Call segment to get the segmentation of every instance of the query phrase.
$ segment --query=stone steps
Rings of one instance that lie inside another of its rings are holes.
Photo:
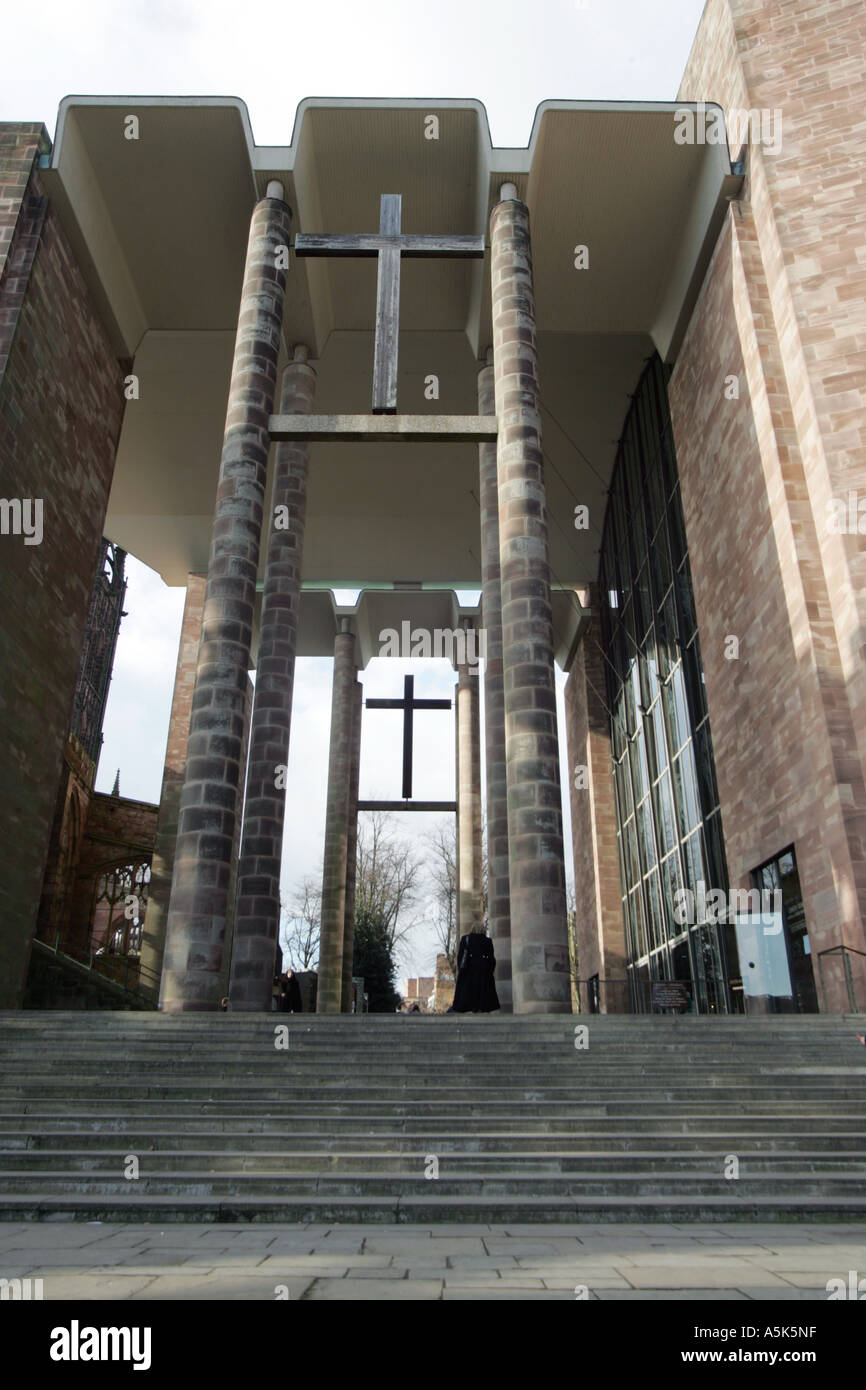
[[[80,1174],[117,1180],[130,1153],[135,1152],[148,1176],[195,1174],[197,1180],[206,1180],[215,1174],[238,1176],[257,1175],[286,1176],[302,1174],[377,1173],[390,1176],[417,1175],[424,1170],[427,1154],[416,1146],[398,1153],[385,1149],[333,1153],[328,1150],[310,1151],[292,1149],[259,1151],[162,1148],[118,1149],[46,1148],[0,1150],[0,1171],[13,1180],[36,1174]],[[437,1144],[439,1162],[463,1176],[479,1174],[533,1175],[657,1174],[658,1151],[631,1149],[625,1152],[566,1150],[549,1146],[540,1152],[500,1145],[499,1151],[468,1153],[462,1150],[445,1151]],[[816,1173],[834,1178],[852,1173],[862,1185],[863,1171],[861,1157],[856,1153],[799,1150],[791,1153],[745,1152],[739,1155],[741,1176],[790,1174],[794,1180]],[[713,1150],[676,1151],[665,1154],[665,1170],[716,1180],[726,1157],[721,1145]]]
[[[534,1196],[565,1197],[631,1197],[637,1205],[644,1196],[663,1197],[675,1191],[678,1197],[719,1197],[725,1187],[731,1187],[731,1201],[761,1200],[768,1196],[802,1201],[815,1197],[846,1202],[850,1209],[859,1209],[866,1220],[866,1197],[862,1174],[772,1174],[745,1176],[742,1172],[737,1180],[725,1180],[721,1161],[714,1172],[702,1176],[678,1173],[673,1183],[667,1173],[653,1177],[634,1172],[615,1175],[591,1173],[555,1174],[517,1171],[485,1176],[440,1168],[438,1179],[425,1179],[420,1161],[415,1175],[392,1173],[299,1174],[285,1171],[277,1175],[246,1173],[215,1175],[205,1172],[169,1172],[158,1176],[142,1173],[133,1183],[118,1169],[115,1176],[57,1170],[43,1176],[37,1172],[4,1172],[1,1179],[4,1196],[30,1195],[37,1202],[41,1196],[89,1196],[94,1200],[122,1197],[126,1191],[169,1199],[183,1194],[207,1201],[237,1197],[249,1200],[277,1195],[286,1200],[318,1196],[338,1200],[374,1194],[389,1198],[423,1198],[434,1180],[437,1197],[510,1197],[517,1202],[529,1186]]]
[[[100,1014],[0,1014],[0,1220],[36,1219],[391,1222],[866,1220],[866,1055],[855,1037],[866,1025],[859,1017],[780,1018],[458,1017]],[[131,1153],[140,1160],[138,1180],[124,1178],[124,1162]],[[740,1159],[739,1177],[725,1178],[725,1162],[732,1153]],[[275,1027],[288,1027],[288,1049],[275,1048]],[[588,1028],[589,1049],[573,1046],[578,1026]],[[430,1155],[439,1159],[439,1177],[424,1176]]]
[[[739,1200],[733,1197],[678,1197],[673,1189],[663,1198],[644,1197],[639,1203],[631,1196],[545,1198],[533,1195],[531,1185],[519,1198],[432,1196],[416,1199],[379,1195],[342,1199],[311,1197],[294,1202],[278,1196],[205,1200],[196,1196],[178,1195],[169,1199],[127,1192],[116,1197],[0,1195],[0,1221],[51,1220],[150,1222],[162,1225],[177,1222],[324,1224],[497,1224],[656,1222],[668,1224],[754,1222],[851,1224],[866,1219],[862,1203],[816,1197]]]
[[[593,1133],[581,1128],[570,1135],[548,1130],[526,1133],[509,1128],[500,1132],[437,1132],[435,1138],[438,1155],[461,1155],[468,1163],[480,1159],[498,1161],[504,1150],[518,1158],[578,1158],[607,1165],[651,1158],[656,1165],[663,1154],[665,1164],[684,1162],[694,1156],[716,1161],[720,1152],[737,1152],[743,1161],[793,1163],[824,1157],[831,1163],[859,1163],[866,1146],[866,1132],[808,1133],[809,1150],[803,1150],[803,1134],[752,1133],[722,1129],[718,1132],[651,1134],[647,1131]],[[185,1122],[183,1134],[171,1125],[139,1131],[123,1124],[124,1152],[179,1159],[188,1154],[210,1156],[212,1168],[225,1155],[254,1165],[260,1155],[265,1161],[290,1155],[299,1165],[326,1154],[330,1164],[351,1164],[361,1157],[386,1161],[408,1155],[415,1160],[423,1147],[416,1136],[402,1132],[340,1135],[340,1152],[334,1153],[333,1137],[314,1131],[303,1133],[279,1125],[263,1132],[237,1128],[217,1132]],[[15,1166],[22,1154],[67,1154],[111,1156],[113,1162],[121,1150],[110,1146],[117,1125],[96,1124],[92,1133],[69,1127],[28,1132],[20,1126],[0,1136],[0,1166]],[[652,1148],[644,1148],[651,1137]]]
[[[736,1112],[756,1101],[766,1103],[770,1113],[795,1101],[816,1113],[848,1101],[855,1103],[862,1098],[862,1087],[789,1087],[796,1095],[779,1102],[777,1089],[770,1085],[731,1087],[708,1084],[702,1087],[675,1087],[663,1084],[647,1084],[641,1088],[593,1086],[583,1079],[569,1086],[521,1087],[519,1092],[505,1086],[466,1089],[455,1099],[452,1088],[411,1086],[341,1088],[331,1076],[328,1085],[293,1086],[293,1100],[285,1100],[285,1086],[263,1087],[244,1085],[245,1103],[273,1106],[294,1115],[299,1109],[309,1114],[372,1114],[395,1105],[419,1114],[466,1113],[468,1107],[492,1113],[505,1107],[553,1106],[566,1115],[584,1114],[586,1106],[596,1108],[602,1099],[610,1114],[625,1105],[640,1111],[660,1102],[676,1107],[686,1105],[697,1114],[709,1108]],[[140,1086],[141,1100],[155,1103],[233,1105],[230,1098],[236,1087],[220,1084],[193,1085],[173,1082]],[[17,1085],[0,1086],[0,1105],[22,1099],[34,1102],[59,1099],[85,1103],[102,1099],[99,1088],[73,1082],[66,1088],[61,1081],[28,1085],[23,1081]],[[105,1090],[114,1084],[111,1078],[106,1078]]]

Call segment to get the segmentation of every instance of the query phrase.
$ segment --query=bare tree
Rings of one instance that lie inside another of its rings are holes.
[[[284,920],[281,932],[281,946],[293,970],[302,971],[313,969],[318,964],[321,923],[321,882],[308,874],[297,885],[291,902],[283,906]]]
[[[442,822],[428,838],[431,852],[431,866],[429,871],[433,887],[432,899],[435,906],[434,928],[443,952],[447,957],[455,976],[459,941],[458,921],[457,832],[456,817]],[[482,826],[482,919],[486,928],[488,924],[488,878],[487,839],[484,826]]]
[[[394,835],[392,819],[384,811],[362,812],[358,827],[355,903],[356,916],[366,913],[385,927],[389,948],[393,951],[405,942],[417,923],[416,919],[407,920],[407,913],[415,904],[418,897],[423,866],[412,843]]]
[[[435,914],[433,922],[438,944],[448,959],[452,972],[456,978],[457,966],[457,850],[456,819],[451,817],[446,821],[440,822],[428,838],[431,854],[430,878],[432,882],[432,899]]]

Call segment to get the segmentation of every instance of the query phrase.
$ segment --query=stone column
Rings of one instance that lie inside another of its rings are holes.
[[[629,1010],[625,941],[610,728],[610,722],[604,698],[606,676],[598,588],[591,584],[588,591],[589,619],[576,650],[565,689],[565,724],[571,780],[569,786],[574,867],[576,922],[581,1010],[588,1008],[587,980],[598,974],[601,1012],[623,1012]]]
[[[336,635],[333,682],[321,917],[320,951],[318,976],[317,1013],[335,1013],[341,1010],[343,986],[343,943],[346,891],[349,786],[355,700],[355,637],[349,629],[348,619],[343,619],[343,630]]]
[[[479,492],[481,529],[482,621],[485,638],[484,690],[487,816],[488,927],[495,948],[497,991],[503,1013],[512,1010],[511,944],[504,694],[502,656],[502,608],[500,566],[497,448],[496,444],[481,444],[479,448]],[[478,414],[495,414],[494,368],[487,364],[478,376]]]
[[[280,919],[280,878],[293,688],[306,514],[309,443],[281,442],[275,448],[274,472],[252,724],[243,831],[238,872],[237,904],[229,992],[233,1011],[269,1010]],[[305,347],[299,344],[283,373],[280,414],[309,414],[312,408],[316,378]]]
[[[497,446],[510,883],[514,1012],[571,1012],[563,844],[563,830],[556,707],[546,505],[538,395],[536,336],[528,209],[517,197],[515,186],[505,184],[490,217],[495,393],[499,432]]]
[[[474,921],[483,920],[481,783],[480,768],[480,719],[479,696],[480,668],[465,661],[458,663],[458,682],[456,692],[457,782],[457,920],[458,938],[470,930]]]
[[[158,1000],[163,963],[166,927],[173,873],[181,794],[186,764],[192,702],[202,622],[206,575],[189,574],[187,583],[170,717],[147,907],[143,927],[141,955],[142,986]]]
[[[218,485],[185,777],[180,811],[173,885],[168,920],[161,1003],[164,1011],[207,1010],[218,1008],[238,792],[242,780],[241,750],[269,444],[268,419],[273,409],[286,280],[279,248],[288,246],[291,214],[283,199],[283,185],[274,182],[252,212]]]
[[[354,697],[351,755],[349,774],[347,824],[347,858],[343,950],[342,1012],[352,1012],[352,992],[357,852],[358,806],[361,740],[363,705],[363,685],[356,679]]]

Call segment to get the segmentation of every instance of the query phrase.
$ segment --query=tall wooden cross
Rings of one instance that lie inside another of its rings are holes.
[[[404,695],[402,699],[366,699],[366,708],[387,709],[402,709],[404,717],[403,722],[403,774],[402,795],[404,799],[410,799],[412,795],[413,725],[414,711],[418,709],[451,709],[451,701],[447,699],[414,699],[414,677],[408,674],[404,679]]]
[[[464,235],[427,235],[401,233],[401,195],[388,194],[381,196],[379,233],[326,235],[297,234],[293,248],[298,256],[378,257],[378,269],[372,409],[373,414],[395,414],[397,407],[397,381],[400,275],[401,257],[484,258],[484,237]]]

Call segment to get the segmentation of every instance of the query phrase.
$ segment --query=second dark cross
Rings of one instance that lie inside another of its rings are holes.
[[[404,679],[404,699],[367,699],[366,703],[367,709],[402,709],[404,713],[403,730],[403,776],[402,795],[404,799],[410,799],[412,795],[413,725],[413,717],[415,709],[451,709],[451,701],[447,699],[414,699],[414,677],[408,674]]]

